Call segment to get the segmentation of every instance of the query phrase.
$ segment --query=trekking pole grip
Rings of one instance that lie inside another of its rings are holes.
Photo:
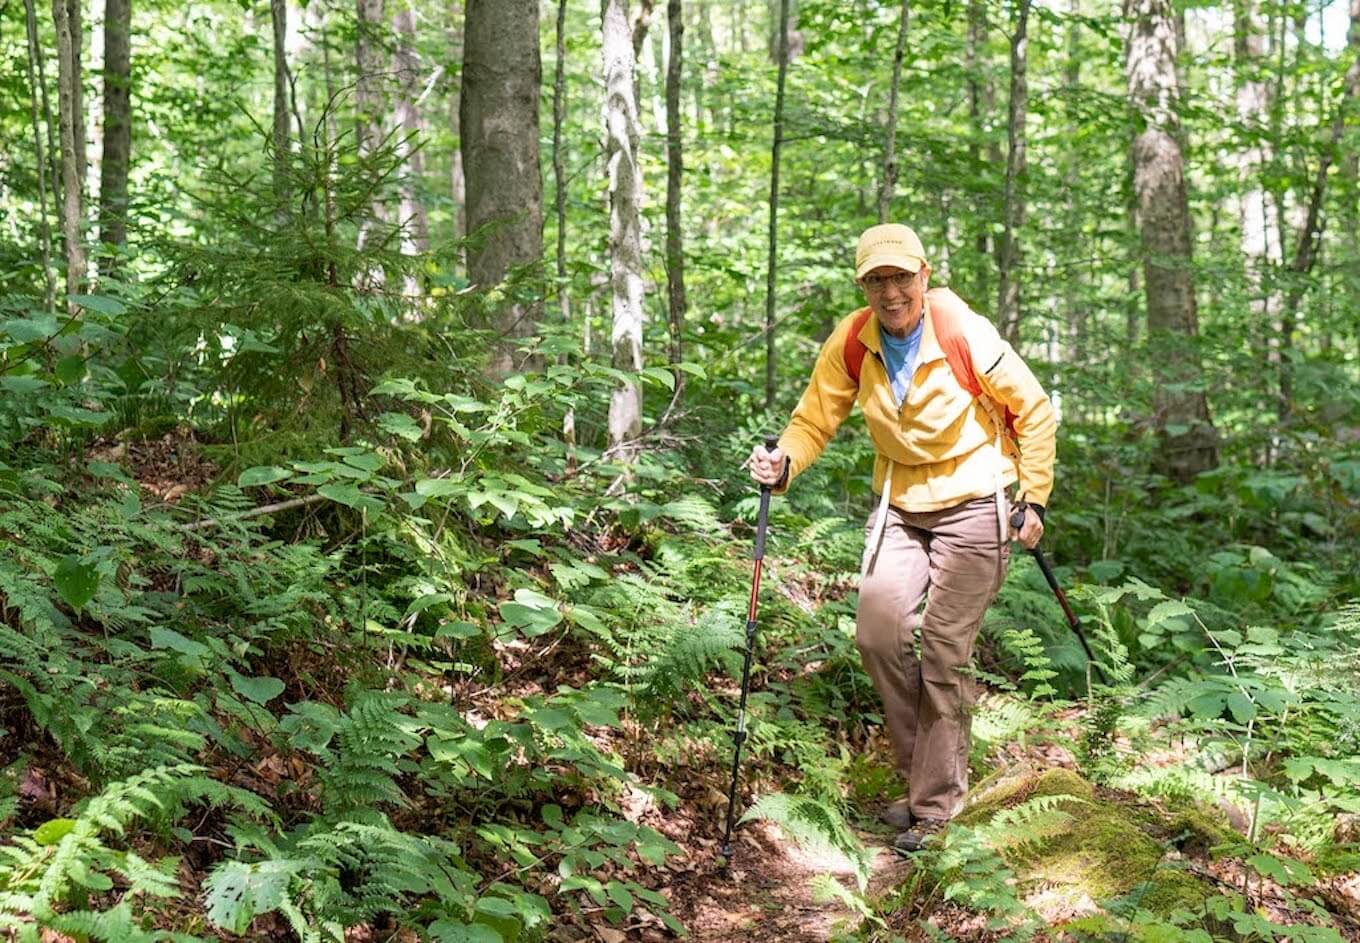
[[[772,486],[762,483],[760,491],[760,502],[757,521],[757,528],[754,557],[755,560],[762,560],[764,555],[769,505],[772,490]],[[766,453],[772,453],[778,449],[778,437],[768,434],[763,437]]]

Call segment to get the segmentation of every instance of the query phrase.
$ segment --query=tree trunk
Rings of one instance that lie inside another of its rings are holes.
[[[461,141],[460,103],[461,99],[460,83],[453,83],[450,93],[450,126],[454,139],[461,143],[452,150],[449,173],[450,193],[453,205],[454,237],[460,241],[467,236],[466,191]],[[464,31],[460,0],[452,0],[449,9],[449,56],[459,64],[459,71],[464,57]]]
[[[77,57],[79,47],[74,37],[67,0],[53,0],[53,13],[58,45],[59,101],[59,114],[61,149],[61,171],[63,210],[62,219],[67,268],[66,275],[67,294],[79,294],[85,278],[87,263],[85,250],[81,240],[82,208],[81,178],[77,140],[82,135],[83,117],[76,109],[80,100],[76,93],[79,76]],[[77,308],[72,302],[69,308],[73,314]]]
[[[1346,73],[1340,98],[1337,102],[1328,140],[1324,145],[1308,200],[1306,213],[1295,239],[1295,252],[1289,267],[1291,277],[1284,307],[1283,354],[1281,358],[1280,387],[1280,416],[1287,420],[1292,408],[1292,361],[1288,354],[1298,321],[1298,310],[1320,245],[1324,223],[1321,211],[1331,165],[1336,161],[1346,129],[1348,117],[1360,95],[1360,0],[1351,0],[1347,50],[1351,63]]]
[[[47,157],[45,153],[39,114],[39,85],[38,62],[40,56],[36,17],[33,0],[25,0],[25,14],[28,51],[27,71],[30,88],[30,109],[39,196],[40,216],[38,224],[43,266],[45,307],[50,311],[54,308],[55,287],[52,268],[51,228],[47,204]]]
[[[271,0],[271,14],[274,74],[272,138],[273,158],[274,190],[280,215],[284,214],[290,190],[289,167],[290,130],[288,101],[290,88],[286,57],[287,8],[286,0]]]
[[[384,16],[384,0],[356,0],[356,40],[355,49],[357,76],[355,89],[356,117],[356,142],[360,159],[370,158],[383,140],[385,111],[382,84],[386,63],[379,40]],[[385,205],[377,195],[359,227],[357,246],[361,251],[367,247],[375,224],[388,218]],[[381,286],[386,279],[381,266],[370,265],[363,280],[373,286]]]
[[[570,322],[570,305],[566,274],[566,182],[565,166],[562,154],[562,131],[566,120],[565,103],[565,24],[567,0],[558,0],[556,16],[555,43],[555,65],[553,107],[554,117],[552,155],[555,187],[556,245],[555,259],[557,283],[556,290],[561,319],[564,325]]]
[[[666,244],[671,363],[678,364],[683,360],[683,333],[687,309],[684,275],[683,237],[681,211],[683,169],[681,92],[683,55],[683,17],[682,0],[668,0],[669,53],[666,65],[666,92],[668,177],[666,210],[667,228]],[[684,386],[684,373],[677,368],[674,372],[675,384],[674,399],[678,401]]]
[[[1216,465],[1216,438],[1208,410],[1199,350],[1190,224],[1177,110],[1176,31],[1174,15],[1169,0],[1126,0],[1126,16],[1132,21],[1127,50],[1127,78],[1131,103],[1140,116],[1142,128],[1133,142],[1132,160],[1141,231],[1144,288],[1148,327],[1157,369],[1156,422],[1164,444],[1157,459],[1158,468],[1177,482],[1186,482]]]
[[[401,249],[403,255],[411,256],[425,253],[428,248],[428,213],[419,192],[424,176],[424,154],[420,147],[424,124],[420,109],[422,90],[419,61],[416,50],[416,24],[411,0],[403,0],[394,18],[394,30],[397,40],[394,61],[399,87],[395,112],[399,128],[398,153],[401,159],[400,203]],[[408,295],[419,294],[419,282],[408,274],[405,288]]]
[[[639,162],[639,128],[636,102],[633,96],[635,67],[626,0],[602,0],[603,59],[606,100],[604,113],[610,200],[610,241],[613,327],[612,332],[612,364],[622,371],[635,372],[642,368],[643,289],[641,243],[641,219],[642,183]],[[630,445],[641,433],[642,395],[640,382],[634,379],[612,393],[608,420],[610,444],[626,462],[636,458],[637,446]]]
[[[82,183],[82,193],[88,173],[86,114],[83,93],[83,18],[81,0],[65,0],[72,44],[72,75],[73,113],[77,118],[74,140],[78,174]]]
[[[100,236],[102,241],[112,246],[126,245],[127,233],[128,180],[131,142],[130,88],[131,84],[130,55],[131,0],[107,0],[105,12],[104,89],[104,126],[100,183]]]
[[[465,49],[460,107],[461,147],[467,187],[467,224],[471,241],[468,251],[468,278],[486,291],[502,282],[515,266],[541,265],[543,196],[539,160],[539,93],[541,78],[537,0],[468,0],[464,27]],[[516,339],[533,334],[542,304],[512,300],[496,313],[494,326],[502,337],[489,367],[494,374],[503,375],[511,372]]]
[[[784,104],[788,59],[789,0],[780,0],[780,18],[778,24],[778,71],[772,149],[771,180],[769,198],[768,248],[765,317],[766,351],[765,410],[772,410],[775,404],[776,392],[775,305],[777,231],[780,157],[783,141]]]
[[[1018,344],[1022,316],[1019,265],[1020,261],[1019,232],[1024,223],[1026,208],[1025,176],[1026,168],[1027,70],[1027,25],[1031,0],[1017,0],[1017,18],[1010,46],[1011,73],[1008,110],[1008,146],[1003,195],[1003,231],[998,249],[998,297],[997,322],[1002,333],[1011,344]]]
[[[994,87],[989,70],[987,49],[989,28],[986,0],[969,0],[966,63],[968,75],[969,109],[973,138],[970,148],[970,163],[980,171],[1000,165],[1002,161],[999,144],[990,136],[987,125],[995,109]],[[972,217],[977,221],[975,244],[978,261],[978,271],[974,296],[984,298],[991,294],[989,273],[991,269],[995,247],[989,229],[991,198],[983,195]],[[977,142],[984,141],[986,146],[981,148]]]
[[[889,222],[897,174],[895,150],[896,140],[897,114],[902,66],[909,23],[910,0],[902,0],[898,34],[896,43],[888,111],[883,169],[878,202],[878,220],[880,224]]]

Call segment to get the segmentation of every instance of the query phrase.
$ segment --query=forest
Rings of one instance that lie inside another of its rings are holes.
[[[91,0],[0,0],[0,939],[30,943],[193,941],[532,943],[539,941],[1360,941],[1360,0]],[[900,854],[881,810],[904,796],[880,701],[857,646],[857,592],[875,495],[875,448],[857,408],[814,465],[767,505],[746,464],[762,437],[783,432],[829,336],[869,295],[856,281],[856,239],[885,221],[919,233],[933,286],[948,286],[1019,354],[1047,393],[1059,426],[1041,549],[1084,637],[1019,543],[963,673],[975,688],[964,807],[924,848]]]

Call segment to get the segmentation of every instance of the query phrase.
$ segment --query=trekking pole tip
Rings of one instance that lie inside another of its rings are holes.
[[[722,866],[726,867],[731,861],[733,850],[730,841],[724,843],[720,853],[721,861]]]

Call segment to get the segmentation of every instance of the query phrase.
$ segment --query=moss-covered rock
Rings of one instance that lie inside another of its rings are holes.
[[[1138,906],[1161,916],[1180,910],[1199,911],[1212,890],[1193,876],[1163,862],[1163,846],[1148,833],[1161,835],[1170,827],[1215,844],[1232,837],[1209,816],[1182,809],[1172,823],[1156,822],[1149,813],[1102,794],[1073,770],[1054,768],[1042,770],[1027,766],[1008,769],[982,781],[973,792],[966,810],[956,820],[961,826],[980,827],[989,824],[998,812],[1038,797],[1072,797],[1057,807],[1068,816],[1039,840],[1018,844],[1002,852],[1007,864],[1014,870],[1019,888],[1029,890],[1057,913],[1090,913],[1092,904],[1137,892]]]
[[[1042,772],[1034,782],[1031,794],[1035,796],[1071,796],[1088,801],[1094,799],[1095,791],[1093,786],[1073,771],[1062,768],[1052,768]]]

